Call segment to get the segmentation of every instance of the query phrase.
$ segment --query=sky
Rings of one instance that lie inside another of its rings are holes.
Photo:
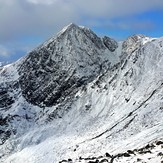
[[[115,39],[119,41],[124,40],[129,36],[136,34],[144,34],[151,37],[159,37],[163,36],[163,0],[0,0],[0,62],[7,61],[11,62],[15,61],[21,57],[27,55],[29,51],[30,51],[49,38],[57,34],[63,27],[69,25],[67,24],[73,23],[91,28],[97,35],[102,36],[106,35]]]

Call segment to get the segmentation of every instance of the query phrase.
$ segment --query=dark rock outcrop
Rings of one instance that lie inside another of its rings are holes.
[[[103,41],[104,45],[112,52],[114,52],[118,46],[118,43],[113,39],[109,37],[105,36],[104,35]]]

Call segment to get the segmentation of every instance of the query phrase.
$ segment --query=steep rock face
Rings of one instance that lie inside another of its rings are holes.
[[[144,35],[138,34],[136,35],[134,35],[129,37],[123,42],[122,49],[122,54],[125,56],[123,56],[125,59],[126,55],[130,55],[131,54],[142,46],[147,42],[150,40],[155,40],[154,38],[150,38]]]
[[[4,108],[2,109],[6,110],[10,109],[15,102],[17,100],[20,93],[18,77],[18,75],[16,71],[16,67],[18,67],[14,64],[10,64],[10,65],[5,66],[1,68],[0,73],[0,108]]]
[[[103,38],[103,41],[105,45],[110,51],[114,52],[118,46],[118,43],[113,39],[106,36]]]
[[[39,47],[34,50],[26,57],[24,61],[21,65],[18,71],[20,76],[20,84],[22,91],[22,93],[26,100],[33,104],[41,106],[52,106],[60,102],[68,96],[73,91],[82,85],[87,83],[91,81],[98,75],[104,72],[109,68],[111,63],[113,64],[112,58],[115,58],[115,54],[108,50],[99,37],[90,30],[86,28],[76,26],[75,24],[71,24],[66,27],[54,38],[52,38]]]
[[[17,76],[14,64],[12,65],[3,66],[0,70],[0,145],[2,145],[9,139],[11,135],[15,133],[16,129],[17,128],[12,128],[12,122],[13,118],[15,115],[12,116],[12,107],[15,109],[13,106],[16,101],[18,100],[20,93],[19,84],[17,78]],[[0,153],[4,154],[3,153],[0,147]]]

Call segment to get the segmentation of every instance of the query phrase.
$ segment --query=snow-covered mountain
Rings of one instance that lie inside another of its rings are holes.
[[[12,64],[4,66],[0,70],[0,162],[11,163],[44,163],[71,162],[75,163],[80,162],[145,162],[154,163],[163,161],[163,63],[163,38],[150,38],[143,35],[135,35],[128,38],[123,42],[118,42],[106,36],[102,38],[99,37],[88,28],[70,24],[55,36],[50,39],[32,51],[25,57]]]

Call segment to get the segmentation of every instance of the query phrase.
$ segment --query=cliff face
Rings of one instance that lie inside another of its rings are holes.
[[[162,121],[163,109],[162,110],[163,98],[163,42],[162,38],[156,39],[150,38],[143,35],[135,35],[128,38],[122,43],[118,43],[114,40],[108,37],[100,38],[88,28],[78,26],[74,24],[70,24],[59,33],[32,51],[25,57],[14,63],[0,68],[0,141],[0,154],[1,160],[8,162],[46,162],[57,162],[66,159],[71,158],[74,162],[83,161],[87,162],[87,159],[79,159],[80,156],[87,158],[107,153],[108,152],[116,157],[118,153],[123,153],[128,150],[138,149],[148,144],[162,139],[163,131]]]
[[[64,99],[76,89],[82,85],[87,83],[91,81],[95,78],[100,74],[107,70],[112,62],[112,58],[116,58],[112,52],[108,49],[106,45],[110,43],[110,47],[112,43],[114,47],[113,52],[117,47],[117,43],[110,40],[104,44],[102,40],[95,34],[90,30],[86,28],[79,27],[73,24],[66,27],[54,38],[52,38],[36,49],[29,54],[21,65],[18,71],[20,76],[20,84],[23,96],[28,101],[33,104],[38,105],[41,107],[46,106],[50,107],[60,102]]]

